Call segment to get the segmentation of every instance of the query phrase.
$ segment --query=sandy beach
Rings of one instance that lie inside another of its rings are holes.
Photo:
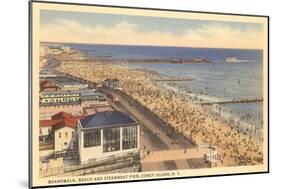
[[[153,81],[160,79],[160,76],[152,72],[140,69],[132,69],[113,64],[111,62],[102,64],[98,62],[94,63],[89,62],[71,61],[63,62],[63,60],[55,70],[91,81],[99,83],[103,82],[107,78],[118,78],[121,82],[122,90],[146,107],[155,114],[174,128],[178,132],[184,135],[199,146],[205,144],[215,145],[217,147],[219,162],[218,166],[258,165],[263,163],[263,150],[260,142],[246,133],[242,132],[222,121],[217,117],[206,112],[206,108],[204,108],[190,100],[183,98],[174,91],[168,89]]]

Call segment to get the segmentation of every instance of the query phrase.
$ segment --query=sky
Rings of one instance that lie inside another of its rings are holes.
[[[232,48],[261,49],[263,46],[263,25],[258,23],[229,22],[204,20],[167,18],[143,16],[120,15],[112,14],[91,13],[63,11],[40,10],[40,41],[51,42],[91,43],[96,44],[110,44],[133,45],[144,45],[167,46],[199,47],[222,48]]]

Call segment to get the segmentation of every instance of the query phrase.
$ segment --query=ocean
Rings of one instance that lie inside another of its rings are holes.
[[[114,45],[100,45],[78,44],[64,44],[81,51],[93,57],[111,57],[116,59],[137,58],[193,58],[198,57],[207,58],[213,62],[209,64],[183,64],[155,63],[137,63],[126,65],[132,68],[139,68],[154,71],[163,76],[182,77],[190,77],[195,80],[192,81],[167,82],[163,84],[169,85],[177,90],[186,92],[190,95],[196,95],[202,102],[222,101],[234,99],[259,98],[263,98],[263,50],[224,49],[204,48],[165,47],[151,46],[136,46]],[[219,105],[223,115],[228,116],[227,119],[233,119],[238,120],[245,125],[253,126],[257,129],[262,129],[263,121],[263,106],[260,101],[259,103],[251,103],[231,104]],[[234,63],[227,63],[226,58],[231,56],[241,60],[248,60],[248,62]],[[219,108],[216,105],[215,109]]]

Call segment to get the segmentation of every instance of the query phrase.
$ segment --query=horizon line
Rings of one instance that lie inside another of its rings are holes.
[[[92,45],[104,45],[127,46],[141,46],[146,47],[144,46],[153,47],[166,47],[183,48],[197,48],[201,49],[205,48],[216,49],[228,49],[245,50],[265,50],[261,48],[240,48],[222,47],[200,47],[186,46],[182,46],[164,45],[151,45],[133,44],[117,44],[111,43],[113,44],[101,43],[92,43],[74,42],[62,42],[44,41],[39,41],[39,43],[52,43],[69,44],[75,44]]]

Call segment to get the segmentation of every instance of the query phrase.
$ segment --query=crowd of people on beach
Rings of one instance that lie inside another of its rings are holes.
[[[170,125],[179,133],[184,135],[198,146],[205,144],[216,146],[218,153],[218,165],[223,166],[254,165],[258,165],[263,163],[263,153],[262,142],[244,132],[242,132],[234,127],[227,124],[213,114],[206,112],[206,109],[195,103],[193,101],[182,98],[174,91],[161,86],[155,82],[160,76],[154,73],[145,70],[137,69],[131,69],[109,63],[98,64],[77,62],[75,65],[68,62],[63,62],[56,69],[61,72],[71,74],[71,75],[95,82],[99,83],[103,82],[106,78],[116,78],[120,80],[122,84],[122,90],[146,107],[160,118]]]

